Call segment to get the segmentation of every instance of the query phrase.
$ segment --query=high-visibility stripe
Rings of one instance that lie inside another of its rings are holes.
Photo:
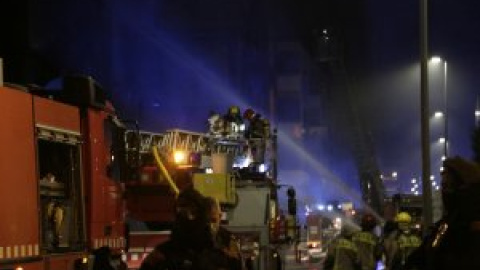
[[[21,245],[20,248],[20,255],[21,257],[25,257],[26,255],[26,247],[25,245]]]
[[[356,242],[363,242],[371,245],[375,245],[376,241],[375,242],[375,238],[372,234],[363,232],[357,232],[359,233],[354,234],[352,238],[353,241]]]
[[[418,237],[412,236],[400,236],[398,240],[399,246],[401,248],[415,248],[421,245],[421,241]]]
[[[144,260],[150,253],[146,252],[129,252],[127,253],[122,255],[122,260],[124,260],[127,264],[132,263],[138,263]]]
[[[339,240],[336,247],[338,248],[342,248],[346,249],[353,250],[356,252],[357,250],[356,246],[351,242],[347,240],[343,239],[339,239]]]
[[[142,253],[146,250],[142,247],[131,247],[129,250],[129,252],[134,253]]]
[[[30,257],[35,256],[39,256],[39,245],[37,244],[34,245],[30,244],[25,244],[21,245],[5,246],[0,246],[0,259],[12,259]]]
[[[113,248],[121,248],[125,247],[125,242],[126,242],[124,237],[116,237],[114,238],[101,238],[93,239],[93,246],[95,249],[103,246],[107,246]]]

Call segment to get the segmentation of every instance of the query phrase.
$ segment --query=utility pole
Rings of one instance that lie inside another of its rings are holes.
[[[444,149],[444,157],[446,158],[448,157],[449,143],[450,145],[448,130],[448,102],[447,79],[448,75],[447,68],[447,62],[448,61],[444,60],[443,71],[444,72],[443,76],[444,82],[443,80],[444,100],[445,113],[444,122],[444,133],[445,138]]]
[[[421,109],[420,107],[421,115],[421,139],[422,161],[422,177],[423,199],[423,224],[426,229],[429,226],[433,223],[432,204],[432,195],[430,177],[430,141],[429,118],[429,100],[428,77],[428,0],[420,0],[420,37],[421,77]]]

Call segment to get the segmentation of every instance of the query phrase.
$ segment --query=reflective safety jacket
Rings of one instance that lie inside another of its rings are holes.
[[[409,255],[414,251],[420,246],[422,241],[420,237],[414,234],[410,234],[399,232],[395,232],[385,241],[387,245],[385,250],[387,259],[387,269],[394,270],[403,269],[404,266]]]
[[[352,238],[353,243],[355,244],[358,250],[358,257],[362,270],[375,270],[376,268],[377,261],[380,257],[381,253],[379,242],[379,238],[371,232],[365,231],[361,231],[355,233]]]
[[[340,237],[332,241],[327,251],[327,256],[324,262],[324,270],[357,270],[361,269],[359,264],[358,255],[358,249],[350,238],[346,237]]]

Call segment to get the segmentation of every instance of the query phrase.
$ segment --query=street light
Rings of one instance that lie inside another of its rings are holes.
[[[444,116],[444,147],[443,151],[444,153],[444,157],[447,157],[448,155],[449,136],[448,135],[448,102],[447,81],[447,77],[448,79],[447,72],[447,61],[442,59],[441,57],[435,56],[430,59],[431,64],[438,65],[443,63],[443,93],[444,109],[445,113],[441,116]],[[437,112],[436,115],[437,117]]]
[[[475,117],[475,127],[479,127],[480,111],[480,104],[479,100],[480,102],[478,95],[476,99]]]

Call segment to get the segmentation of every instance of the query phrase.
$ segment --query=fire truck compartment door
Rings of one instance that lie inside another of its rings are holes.
[[[234,204],[236,200],[235,195],[235,179],[229,174],[216,173],[210,174],[196,173],[198,174],[194,174],[193,179],[194,188],[204,195],[213,197],[218,199],[220,203],[225,204]]]
[[[232,211],[229,215],[229,226],[264,226],[267,222],[269,215],[269,211],[270,189],[266,187],[255,187],[247,187],[239,188],[236,190],[238,197],[238,203],[236,207],[232,209]]]

